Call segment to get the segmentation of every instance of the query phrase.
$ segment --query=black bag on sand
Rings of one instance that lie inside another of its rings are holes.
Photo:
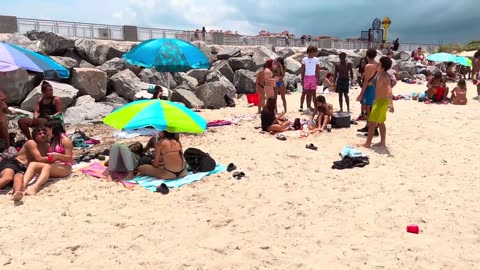
[[[210,155],[198,149],[194,148],[189,148],[185,150],[184,155],[186,161],[189,166],[191,171],[195,172],[193,173],[200,172],[208,172],[214,170],[216,166],[216,163],[214,159],[210,157]]]

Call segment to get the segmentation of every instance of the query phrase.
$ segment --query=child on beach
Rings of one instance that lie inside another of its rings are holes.
[[[451,100],[452,104],[457,105],[465,105],[467,104],[467,100],[466,96],[467,90],[466,82],[464,79],[460,79],[457,84],[457,88],[456,86],[452,91],[451,96]]]
[[[368,120],[368,134],[367,139],[363,146],[370,149],[376,126],[378,125],[380,129],[380,134],[381,140],[378,146],[386,147],[386,127],[385,123],[387,112],[389,109],[393,114],[394,110],[392,99],[392,93],[391,78],[387,71],[391,68],[392,62],[389,58],[384,56],[380,60],[380,64],[377,69],[378,77],[376,81],[375,94],[375,99]]]
[[[333,73],[329,72],[328,72],[325,79],[324,78],[323,87],[323,94],[324,94],[336,91],[335,90],[335,85],[333,81]]]
[[[308,109],[311,109],[311,104],[316,92],[318,79],[321,67],[320,66],[320,62],[317,57],[318,51],[317,47],[311,45],[307,49],[307,57],[303,58],[302,63],[301,72],[301,76],[303,84],[303,91],[301,97],[300,103],[300,107],[299,112],[303,111],[303,104],[306,96],[306,104]]]
[[[361,101],[365,107],[365,118],[368,119],[373,103],[375,99],[376,85],[378,69],[378,63],[374,60],[377,55],[377,51],[374,49],[368,49],[366,53],[367,63],[364,70],[362,90],[357,98],[357,101]],[[368,132],[368,124],[363,128],[356,131],[360,132]]]
[[[346,105],[347,107],[347,111],[350,112],[350,102],[348,94],[351,80],[353,83],[353,67],[351,63],[347,63],[346,58],[346,53],[342,52],[339,56],[341,62],[335,66],[335,77],[334,81],[336,81],[336,91],[339,95],[339,101],[340,111],[343,112],[343,98],[345,98]]]
[[[333,108],[332,104],[327,103],[325,97],[321,95],[320,95],[316,97],[316,105],[313,113],[311,117],[312,120],[316,121],[316,127],[315,131],[323,132],[326,128],[329,123],[330,125],[331,118],[333,115]]]
[[[446,99],[448,95],[449,90],[444,81],[441,72],[436,72],[433,77],[427,85],[428,85],[427,96],[428,98],[425,104],[429,104],[432,102],[439,103],[437,102],[442,102],[443,104],[447,104]]]

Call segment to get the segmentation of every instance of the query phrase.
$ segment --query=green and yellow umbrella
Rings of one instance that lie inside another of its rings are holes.
[[[117,109],[109,115],[104,118],[103,122],[108,125],[118,129],[132,130],[150,126],[161,131],[167,131],[173,133],[202,133],[206,130],[207,122],[200,115],[184,106],[179,104],[164,100],[154,99],[156,100],[140,100],[129,103]]]

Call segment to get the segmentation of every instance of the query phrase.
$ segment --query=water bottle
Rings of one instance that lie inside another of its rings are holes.
[[[307,137],[309,135],[309,131],[307,123],[306,125],[305,123],[302,127],[302,135],[303,137]]]

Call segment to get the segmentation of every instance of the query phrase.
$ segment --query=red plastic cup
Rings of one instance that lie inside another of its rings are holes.
[[[406,229],[408,233],[418,234],[419,232],[419,226],[414,224],[410,225],[408,225]]]

